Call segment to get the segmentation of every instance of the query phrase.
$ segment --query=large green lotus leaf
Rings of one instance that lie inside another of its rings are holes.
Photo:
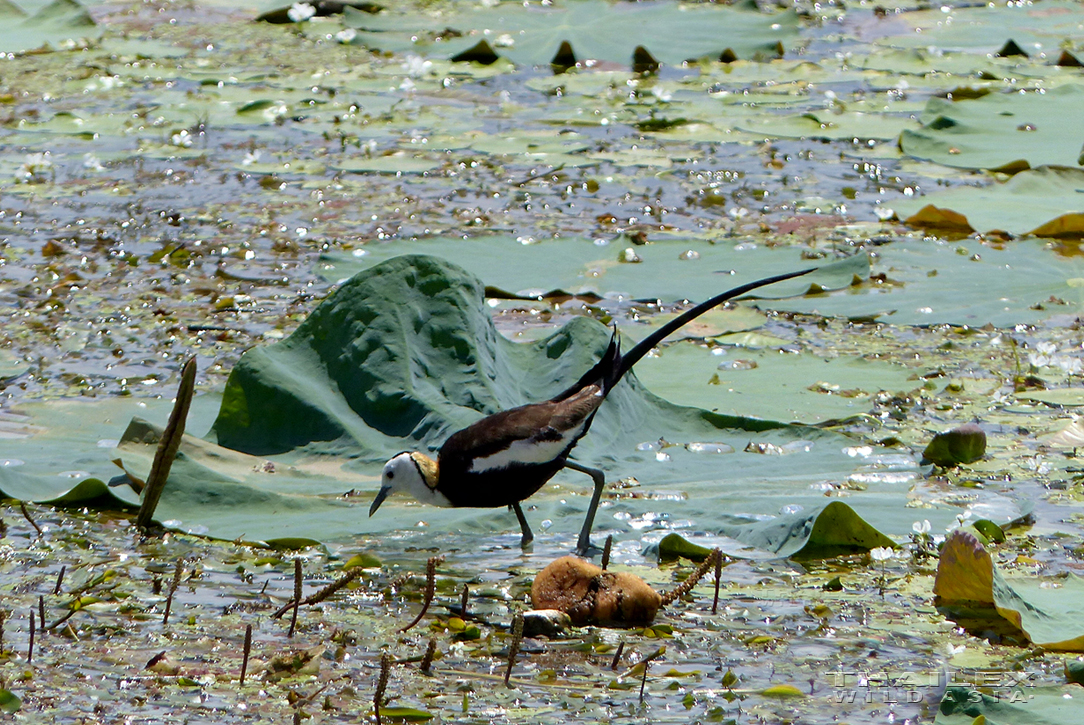
[[[940,704],[934,721],[935,725],[974,725],[978,723],[985,725],[1063,725],[1084,722],[1084,700],[1081,696],[1081,688],[1077,685],[1050,686],[1040,687],[1034,686],[1026,679],[1020,684],[1016,684],[1012,676],[1008,674],[997,681],[1006,683],[1004,687],[983,688],[994,692],[986,692],[970,687],[948,687]]]
[[[914,12],[902,13],[892,19],[902,32],[887,34],[876,41],[881,44],[900,47],[936,48],[945,51],[965,51],[984,54],[998,52],[1010,38],[1030,56],[1052,60],[1057,58],[1061,43],[1067,40],[1080,42],[1084,37],[1080,21],[1080,5],[1073,0],[1044,0],[1040,3],[992,3],[984,5],[937,5]]]
[[[448,11],[437,10],[426,15],[404,8],[391,9],[376,16],[346,9],[343,23],[360,31],[353,42],[384,51],[411,51],[432,57],[451,58],[485,39],[496,53],[518,64],[543,65],[551,62],[563,42],[569,42],[577,59],[594,59],[629,64],[636,46],[645,46],[659,62],[675,65],[692,58],[717,57],[729,48],[740,58],[776,57],[780,44],[787,45],[797,37],[799,22],[796,12],[787,11],[771,14],[733,7],[713,5],[686,5],[675,2],[609,3],[601,0],[572,0],[557,7],[508,2],[491,7],[461,1]]]
[[[667,239],[634,248],[642,263],[622,263],[617,260],[626,245],[618,241],[600,244],[590,240],[574,237],[539,240],[498,235],[466,239],[438,237],[369,244],[350,253],[333,252],[322,255],[316,272],[330,282],[340,281],[402,253],[440,255],[481,277],[486,285],[508,292],[535,296],[554,290],[665,300],[703,300],[745,281],[817,265],[801,258],[798,250],[760,248],[737,250],[730,244],[715,244],[702,240]],[[861,278],[868,274],[868,260],[862,254],[821,273],[756,291],[756,297],[773,298],[804,294],[813,282],[828,290],[849,286],[856,275]],[[686,259],[688,250],[696,253],[700,258]]]
[[[994,565],[991,556],[973,534],[958,528],[946,541],[941,551],[933,592],[942,606],[985,604],[992,605],[1000,615],[1025,633],[1032,642],[1046,649],[1062,651],[1084,651],[1084,578],[1071,574],[1066,578],[1058,578],[1054,587],[1040,580],[1020,577],[1005,578]]]
[[[1041,167],[1016,174],[1006,182],[980,187],[958,187],[896,202],[896,215],[910,225],[952,231],[987,233],[993,231],[1007,232],[1013,235],[1056,236],[1084,237],[1084,170],[1062,167]]]
[[[904,130],[900,138],[900,146],[906,155],[954,167],[1012,172],[1043,165],[1079,166],[1084,163],[1084,125],[1079,121],[1084,115],[1084,84],[1065,85],[1043,93],[990,94],[979,99],[954,102],[939,98],[931,98],[921,119],[923,126],[916,130]]]
[[[1084,257],[1056,255],[1042,240],[1027,239],[1001,245],[986,244],[970,239],[954,242],[913,239],[879,247],[875,272],[886,274],[889,282],[852,287],[845,292],[821,297],[793,298],[772,303],[775,309],[856,318],[875,318],[897,325],[922,325],[953,324],[980,327],[989,323],[999,327],[1035,323],[1057,314],[1075,315],[1084,312]]]
[[[98,38],[103,30],[96,25],[83,6],[74,0],[55,0],[30,15],[11,2],[0,3],[0,53],[21,53],[42,48],[59,49],[68,44],[73,45],[79,41]]]

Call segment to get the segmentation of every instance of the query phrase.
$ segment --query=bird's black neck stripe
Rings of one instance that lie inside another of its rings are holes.
[[[429,489],[433,490],[437,488],[437,480],[431,480],[431,476],[425,471],[415,455],[412,453],[407,455],[416,469],[421,479]]]

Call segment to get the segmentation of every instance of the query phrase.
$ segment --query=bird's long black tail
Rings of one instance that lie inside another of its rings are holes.
[[[599,362],[573,385],[552,400],[562,400],[575,393],[587,384],[602,380],[604,391],[608,392],[640,359],[672,333],[716,306],[758,288],[811,273],[819,268],[811,268],[805,270],[778,275],[753,281],[726,291],[701,303],[679,315],[646,337],[625,354],[620,353],[616,329],[608,347]]]

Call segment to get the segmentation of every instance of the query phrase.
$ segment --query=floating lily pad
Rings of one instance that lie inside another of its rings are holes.
[[[29,370],[30,366],[28,363],[20,359],[7,350],[0,350],[0,381],[12,379],[22,375]]]
[[[759,414],[772,419],[816,423],[831,419],[842,419],[869,412],[872,397],[881,391],[905,391],[921,386],[912,379],[914,371],[902,365],[884,360],[871,360],[856,356],[828,357],[805,353],[793,354],[793,341],[779,340],[778,345],[759,349],[726,346],[713,351],[692,343],[665,345],[657,355],[644,359],[637,367],[637,374],[648,387],[663,397],[679,404],[696,405],[728,413],[746,409],[755,400]],[[640,325],[626,325],[623,329],[637,335]],[[734,338],[715,338],[715,342],[739,342]],[[792,354],[780,355],[780,347],[790,347]]]
[[[921,119],[923,126],[916,130],[904,130],[900,138],[900,146],[907,155],[953,167],[1001,171],[1012,173],[1043,165],[1078,166],[1084,164],[1084,128],[1079,121],[1084,111],[1084,86],[1068,85],[1042,93],[991,94],[975,100],[951,101],[939,98],[930,99]]]
[[[1004,232],[1015,236],[1028,235],[1043,237],[1084,237],[1084,170],[1061,167],[1041,167],[1019,172],[1006,182],[980,187],[961,187],[896,202],[897,215],[911,226],[930,228],[944,232]]]
[[[385,718],[393,721],[416,722],[424,722],[434,718],[434,714],[427,711],[416,708],[405,706],[392,706],[390,707],[381,707],[380,712],[381,718]]]
[[[440,167],[440,163],[420,156],[416,156],[398,153],[383,156],[351,158],[333,163],[331,167],[338,170],[355,173],[404,174],[418,174],[432,171]]]
[[[794,298],[773,303],[774,308],[851,317],[874,317],[897,325],[920,324],[955,324],[979,327],[989,323],[1000,328],[1038,321],[1060,314],[1075,314],[1084,307],[1084,257],[1055,254],[1041,240],[1023,240],[1005,244],[985,244],[970,239],[957,242],[906,240],[878,248],[879,259],[874,271],[882,271],[889,278],[884,282],[851,288],[848,293],[816,298]]]
[[[76,47],[79,43],[98,38],[102,32],[81,4],[73,0],[55,0],[30,16],[10,0],[0,0],[0,53],[20,53],[41,49],[59,50],[68,47]]]
[[[694,561],[703,561],[711,554],[712,549],[692,543],[687,540],[679,534],[672,533],[665,536],[657,545],[658,560],[663,561],[684,558]]]
[[[1084,388],[1059,388],[1055,389],[1017,393],[1016,397],[1026,400],[1030,400],[1060,407],[1076,407],[1084,405]]]
[[[1084,701],[1079,696],[1081,688],[1072,686],[1052,687],[1037,687],[1026,681],[1022,685],[996,688],[992,694],[973,687],[948,687],[940,704],[934,721],[936,725],[995,725],[1021,723],[1032,725],[1063,725],[1084,720]],[[1003,682],[1012,683],[1013,679],[1007,675]]]
[[[1079,5],[1071,0],[1045,0],[1040,4],[986,4],[978,6],[924,6],[916,12],[902,13],[893,20],[901,26],[901,32],[886,34],[878,43],[899,47],[936,48],[945,51],[965,51],[984,54],[995,54],[1011,40],[1030,55],[1047,58],[1050,62],[1057,58],[1060,44],[1071,38],[1080,38]]]
[[[6,689],[0,689],[0,710],[10,714],[18,712],[21,707],[21,700],[14,694]]]
[[[610,3],[599,0],[587,0],[548,7],[508,2],[489,7],[463,3],[429,14],[420,14],[407,8],[394,8],[375,16],[346,9],[344,23],[358,31],[353,42],[384,51],[410,51],[432,57],[452,58],[486,40],[492,51],[521,65],[548,65],[567,41],[576,59],[592,59],[631,64],[635,47],[642,46],[661,62],[671,64],[704,57],[717,58],[728,50],[741,59],[776,58],[796,38],[799,25],[798,15],[790,10],[769,14],[756,11],[755,4],[736,7],[713,5],[686,5],[673,2]]]
[[[704,300],[744,281],[818,265],[802,259],[794,249],[776,250],[764,248],[736,250],[733,245],[669,238],[636,249],[644,263],[627,265],[617,260],[623,249],[620,240],[591,240],[575,236],[539,240],[498,235],[461,239],[437,237],[368,244],[349,253],[331,252],[323,254],[316,272],[329,281],[339,281],[400,254],[421,253],[441,256],[482,277],[487,285],[511,293],[523,292],[532,296],[560,289],[573,293],[590,291],[602,294],[610,293],[665,300]],[[827,268],[823,272],[756,291],[756,297],[775,299],[809,292],[812,283],[825,290],[845,288],[868,273],[868,260],[864,254],[839,262],[819,265]]]
[[[739,122],[738,130],[773,138],[805,138],[830,140],[851,139],[870,140],[894,140],[905,130],[914,128],[916,124],[912,118],[852,111],[837,113],[830,111],[818,111],[794,115],[759,115],[756,120],[750,119]]]

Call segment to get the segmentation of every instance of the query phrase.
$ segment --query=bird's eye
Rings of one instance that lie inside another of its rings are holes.
[[[385,476],[389,479],[393,479],[394,477],[394,471],[388,471]]]

